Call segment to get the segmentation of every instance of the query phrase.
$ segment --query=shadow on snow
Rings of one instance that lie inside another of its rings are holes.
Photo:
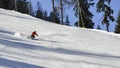
[[[120,60],[120,56],[116,56],[107,54],[102,53],[104,54],[100,53],[102,54],[99,54],[93,53],[81,51],[73,50],[66,49],[60,48],[49,48],[41,46],[30,44],[17,41],[8,40],[6,39],[1,39],[0,37],[0,43],[7,46],[12,47],[19,48],[28,49],[37,50],[35,49],[42,51],[46,51],[51,52],[49,51],[53,52],[65,54],[75,55],[86,56],[96,58],[98,58],[105,59],[103,58],[108,59],[115,59],[113,60],[117,59],[115,60]]]
[[[26,63],[15,61],[6,59],[0,58],[0,66],[12,68],[45,68],[45,67],[34,65]]]

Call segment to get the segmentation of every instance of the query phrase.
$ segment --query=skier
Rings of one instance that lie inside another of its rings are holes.
[[[32,31],[31,38],[32,39],[36,38],[35,37],[35,36],[39,36],[38,35],[35,30],[33,33]]]

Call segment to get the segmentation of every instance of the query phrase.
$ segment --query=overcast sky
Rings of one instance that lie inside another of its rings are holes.
[[[51,0],[31,0],[35,10],[36,7],[37,9],[36,3],[39,2],[40,2],[41,6],[43,9],[43,10],[47,10],[49,14],[52,10],[52,7]],[[96,7],[93,7],[89,10],[94,14],[95,14],[93,18],[93,20],[95,24],[94,28],[95,27],[96,29],[99,24],[101,28],[105,30],[106,30],[106,26],[101,24],[101,22],[103,15],[102,17],[101,13],[96,13]],[[65,15],[63,16],[69,15],[69,19],[71,23],[71,25],[74,25],[72,24],[78,20],[74,15],[73,8],[71,8],[73,7],[69,8],[65,11]],[[120,3],[119,5],[120,1],[120,0],[112,0],[111,5],[112,9],[114,9],[114,14],[115,20],[117,17],[118,12],[120,9]],[[110,26],[110,31],[114,31],[115,25],[117,23],[113,22],[112,22]],[[97,2],[99,0],[93,0]]]

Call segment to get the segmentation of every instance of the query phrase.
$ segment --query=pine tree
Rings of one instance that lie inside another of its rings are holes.
[[[97,12],[103,12],[104,13],[103,17],[102,24],[106,24],[107,30],[108,32],[109,30],[110,21],[114,21],[114,18],[112,14],[113,14],[113,10],[111,9],[110,4],[111,0],[99,0],[97,4]]]
[[[43,14],[43,19],[46,21],[48,21],[48,17],[47,13],[48,15],[47,11],[44,11]]]
[[[27,1],[25,0],[18,0],[17,3],[17,11],[22,13],[29,14],[29,6]]]
[[[59,13],[55,7],[55,12],[51,12],[48,18],[48,21],[53,22],[54,22],[53,18],[54,20],[53,16],[53,13],[55,13],[55,23],[60,24],[60,17]]]
[[[53,18],[54,20],[53,16],[53,12],[52,11],[48,17],[48,21],[53,22],[54,22]]]
[[[14,0],[0,0],[0,8],[8,9],[13,10],[14,8]]]
[[[74,24],[79,26],[77,27],[81,26],[79,27],[93,28],[94,24],[92,20],[93,16],[93,15],[89,10],[90,7],[94,5],[94,3],[90,3],[91,0],[66,0],[65,2],[69,4],[74,6],[74,9],[73,9],[75,12],[75,16],[78,17],[79,21]]]
[[[66,20],[64,24],[70,26],[70,23],[68,15],[66,16]]]
[[[115,28],[115,31],[113,32],[118,33],[120,34],[120,10],[118,16],[117,20],[117,24]]]
[[[38,8],[36,13],[36,17],[40,19],[43,19],[43,13],[40,3],[41,2],[37,2],[37,4]]]
[[[100,26],[98,25],[97,29],[101,30]]]

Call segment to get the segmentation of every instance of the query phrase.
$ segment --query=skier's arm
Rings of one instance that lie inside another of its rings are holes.
[[[40,36],[37,34],[36,32],[36,36]]]

